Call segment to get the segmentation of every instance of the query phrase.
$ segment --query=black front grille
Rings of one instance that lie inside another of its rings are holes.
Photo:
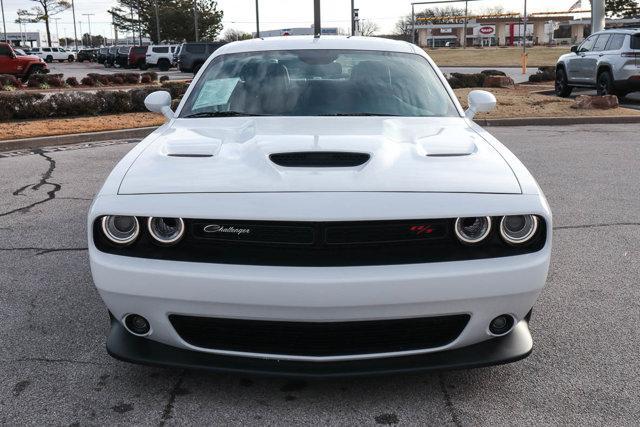
[[[447,345],[458,337],[470,319],[468,314],[452,315],[420,318],[366,321],[332,322],[288,322],[228,319],[175,315],[168,316],[172,325],[183,340],[192,345],[202,348],[231,351],[302,356],[336,356],[407,351],[433,348]]]
[[[172,246],[157,246],[144,228],[135,243],[125,247],[114,246],[101,234],[99,217],[94,224],[94,241],[98,250],[124,256],[181,261],[250,265],[295,266],[352,266],[408,264],[493,258],[523,254],[538,251],[544,247],[546,236],[545,224],[541,217],[539,230],[530,243],[519,246],[511,246],[502,241],[497,230],[499,218],[493,218],[494,226],[491,236],[481,244],[472,246],[462,244],[453,233],[454,219],[428,219],[385,221],[319,222],[301,222],[185,219],[186,233],[180,242]],[[145,218],[139,218],[140,223],[145,223]]]
[[[271,161],[278,165],[286,167],[352,167],[361,165],[369,161],[370,155],[366,153],[340,152],[330,152],[320,151],[318,152],[293,152],[270,154]]]

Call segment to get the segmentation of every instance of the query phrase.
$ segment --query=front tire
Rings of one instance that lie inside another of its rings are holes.
[[[69,55],[67,59],[69,63],[74,62],[75,58],[74,59],[73,55]]]
[[[556,71],[555,88],[555,92],[557,96],[565,98],[571,95],[573,87],[568,84],[567,76],[564,68],[558,68]]]
[[[597,82],[597,93],[599,96],[612,95],[617,95],[614,86],[613,81],[613,77],[610,71],[603,71],[598,75]]]
[[[53,61],[53,57],[50,55],[49,55],[45,57],[45,62],[50,63],[54,62]]]
[[[170,68],[170,64],[168,60],[162,60],[158,62],[158,66],[159,70],[164,72],[169,70]]]

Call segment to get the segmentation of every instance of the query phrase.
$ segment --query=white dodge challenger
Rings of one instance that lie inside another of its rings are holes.
[[[217,50],[200,71],[174,113],[168,92],[154,92],[144,101],[149,109],[165,114],[169,121],[137,145],[114,168],[93,203],[88,218],[89,255],[94,282],[110,313],[111,327],[106,349],[115,358],[136,363],[301,376],[331,376],[484,366],[524,359],[533,350],[529,324],[532,308],[545,283],[550,259],[552,228],[550,207],[533,177],[510,151],[471,120],[475,113],[492,110],[496,99],[486,91],[471,91],[465,113],[439,69],[421,49],[409,43],[373,38],[322,36],[260,39],[231,43]]]

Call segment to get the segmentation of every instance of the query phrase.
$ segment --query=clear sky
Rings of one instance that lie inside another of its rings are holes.
[[[300,26],[311,26],[313,19],[313,0],[259,0],[261,28],[263,30]],[[375,21],[380,27],[382,33],[391,32],[396,21],[402,16],[411,13],[411,0],[355,0],[356,8],[360,8],[360,18]],[[109,24],[110,16],[105,12],[115,4],[115,0],[75,0],[76,20],[81,22],[83,33],[88,31],[86,12],[96,14],[90,17],[92,33],[112,37],[112,28]],[[235,28],[250,32],[255,30],[255,0],[218,0],[218,7],[224,11],[224,28]],[[331,27],[349,28],[350,0],[322,0],[322,22],[324,26]],[[28,0],[3,0],[8,32],[19,31],[18,26],[15,22],[17,9],[30,7],[35,4]],[[533,11],[566,11],[576,0],[528,0],[528,10]],[[480,11],[484,8],[500,5],[509,11],[522,10],[524,0],[484,0],[470,3],[470,10]],[[60,37],[73,35],[73,18],[70,10],[54,17],[61,18],[58,22],[58,29]],[[44,32],[44,23],[27,24],[27,30],[39,30]],[[52,20],[51,30],[54,36],[56,30]],[[588,7],[589,2],[582,2]],[[79,36],[81,29],[78,25]]]

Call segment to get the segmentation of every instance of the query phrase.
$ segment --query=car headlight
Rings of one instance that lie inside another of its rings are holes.
[[[522,244],[528,242],[535,234],[538,228],[538,220],[536,216],[532,215],[513,215],[511,216],[504,216],[500,222],[500,233],[502,238],[509,244]]]
[[[485,217],[472,217],[458,218],[456,219],[454,228],[457,238],[464,243],[473,244],[483,241],[489,234],[491,230],[491,218],[487,216]]]
[[[139,224],[137,218],[134,216],[106,216],[102,218],[102,230],[104,235],[113,243],[120,245],[128,245],[135,241],[139,234]]]
[[[169,245],[177,243],[183,236],[185,228],[184,221],[180,218],[149,217],[147,222],[149,232],[156,242],[165,245]]]

